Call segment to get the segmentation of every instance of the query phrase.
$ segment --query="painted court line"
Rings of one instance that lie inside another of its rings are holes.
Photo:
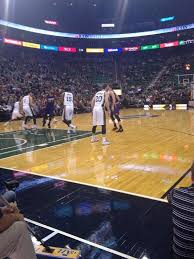
[[[70,238],[86,244],[91,246],[102,250],[110,253],[114,254],[123,258],[132,259],[137,259],[135,258],[130,256],[122,253],[118,251],[103,246],[92,242],[79,237],[73,235],[60,230],[54,228],[49,226],[47,226],[38,222],[25,218],[26,223],[27,222],[43,228],[46,229],[47,229],[56,233]]]
[[[58,140],[47,142],[47,144],[54,143],[61,141],[68,140],[74,138],[76,137],[74,136],[80,137],[89,135],[88,136],[92,135],[91,134],[90,132],[86,133],[85,133],[73,136],[68,137]],[[16,149],[14,150],[1,153],[0,154],[1,155],[7,154],[23,150],[26,150],[31,149],[35,147],[39,147],[41,145],[39,144],[34,146],[18,149],[20,150]],[[27,151],[27,152],[14,155],[15,156],[21,155],[26,153],[31,152],[31,151]],[[55,145],[55,146],[67,143],[68,142],[63,142],[65,143],[60,143]],[[48,146],[50,147],[46,147],[43,149],[54,147],[52,146]],[[77,140],[75,138],[74,142],[80,140],[81,139],[77,139]],[[7,157],[5,158],[1,158],[3,159],[7,159]],[[37,151],[38,150],[33,150],[33,151]],[[16,146],[17,148],[17,145]]]
[[[0,151],[3,150],[14,148],[17,146],[18,147],[23,145],[27,143],[27,140],[20,138],[0,138],[0,142],[2,140],[11,140],[15,141],[19,140],[20,141],[25,141],[23,143],[12,146],[11,146],[4,148],[0,148]],[[10,152],[9,150],[8,152]]]
[[[159,129],[169,131],[178,133],[187,135],[192,136],[194,136],[193,134],[186,132],[180,131],[173,129],[159,127],[147,126],[143,126],[145,127],[153,129]]]
[[[79,184],[92,187],[106,190],[116,192],[121,193],[138,197],[154,200],[159,201],[164,203],[168,203],[168,201],[164,199],[154,197],[145,195],[139,194],[134,193],[120,190],[108,187],[101,186],[87,183],[79,181],[70,180],[54,176],[41,174],[40,173],[36,173],[28,171],[22,170],[16,168],[12,168],[4,167],[1,166],[0,168],[9,170],[13,170],[28,174],[44,177],[53,179],[62,181],[67,182],[78,184]]]
[[[47,241],[59,233],[55,232],[53,232],[44,238],[42,239],[45,243]]]

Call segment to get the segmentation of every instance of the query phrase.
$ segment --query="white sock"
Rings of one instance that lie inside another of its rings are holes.
[[[108,141],[107,140],[106,137],[103,137],[102,140],[104,142]]]

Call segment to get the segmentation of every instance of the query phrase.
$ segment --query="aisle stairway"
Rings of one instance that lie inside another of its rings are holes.
[[[161,78],[166,72],[168,68],[167,66],[164,66],[157,75],[152,81],[149,86],[149,88],[154,88],[154,87]]]

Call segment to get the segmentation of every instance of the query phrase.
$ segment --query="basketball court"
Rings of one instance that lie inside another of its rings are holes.
[[[190,186],[190,178],[189,171],[194,155],[194,111],[153,111],[145,112],[141,109],[129,109],[121,111],[124,133],[111,132],[112,124],[108,122],[108,138],[112,145],[102,146],[101,142],[90,144],[91,130],[91,114],[76,115],[74,121],[78,128],[77,133],[69,135],[59,117],[57,123],[53,125],[51,129],[41,129],[41,121],[38,121],[39,130],[21,130],[21,121],[13,122],[7,126],[0,122],[0,180],[16,179],[21,183],[17,191],[20,207],[24,208],[24,213],[27,220],[46,242],[49,245],[60,247],[68,245],[73,249],[80,250],[83,258],[144,258],[170,258],[171,222],[170,207],[165,198],[172,186]]]

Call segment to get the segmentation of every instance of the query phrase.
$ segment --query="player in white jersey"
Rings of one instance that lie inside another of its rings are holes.
[[[14,108],[13,108],[11,120],[21,119],[23,116],[20,112],[21,110],[21,103],[22,97],[18,100],[20,101],[16,101],[14,104]]]
[[[35,105],[34,102],[32,95],[32,94],[30,91],[29,94],[23,97],[22,102],[22,110],[24,114],[25,118],[25,120],[23,124],[23,128],[28,128],[28,122],[32,119],[34,124],[33,127],[33,128],[37,128],[36,123],[36,119],[33,109]]]
[[[105,109],[107,110],[110,115],[109,95],[108,90],[108,86],[104,85],[103,89],[97,92],[95,95],[92,100],[92,108],[93,120],[92,137],[91,141],[92,143],[97,142],[100,140],[95,137],[97,125],[102,127],[102,143],[103,145],[107,145],[111,144],[107,141],[106,136],[106,122]]]
[[[73,94],[69,91],[71,90],[67,88],[65,92],[63,94],[63,104],[64,106],[62,118],[63,122],[68,126],[68,130],[67,133],[70,134],[71,132],[75,133],[76,126],[72,124],[72,120],[74,112],[74,101]]]
[[[21,114],[21,103],[22,97],[20,97],[20,99],[14,103],[13,109],[12,112],[11,119],[3,125],[7,126],[11,121],[15,120],[20,119],[24,116]]]

